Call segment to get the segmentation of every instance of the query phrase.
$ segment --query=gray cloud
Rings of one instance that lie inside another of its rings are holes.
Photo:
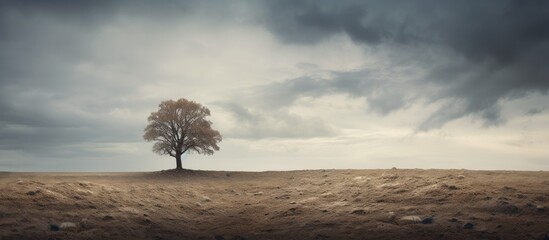
[[[8,1],[0,1],[0,113],[0,152],[15,152],[39,159],[66,157],[84,158],[104,156],[93,146],[123,142],[133,143],[142,141],[141,137],[147,114],[162,100],[140,95],[140,89],[162,81],[151,66],[156,49],[162,49],[162,46],[155,46],[160,33],[172,31],[182,22],[194,17],[215,22],[241,11],[238,3],[226,8],[213,2],[193,1],[165,1],[152,3],[148,1],[58,1],[54,0],[38,1]],[[142,122],[135,120],[136,115],[142,115]],[[182,96],[165,96],[162,98],[174,98]],[[7,161],[5,154],[1,161]],[[204,15],[212,17],[207,19]]]
[[[418,127],[421,131],[441,127],[447,122],[469,115],[477,116],[485,120],[486,125],[497,125],[503,123],[498,104],[500,100],[522,97],[531,92],[546,94],[549,88],[549,70],[546,66],[549,61],[549,26],[549,3],[544,1],[417,1],[348,1],[335,3],[330,1],[287,1],[267,2],[268,9],[264,22],[283,41],[296,44],[316,44],[335,35],[347,35],[354,41],[368,47],[392,51],[397,55],[408,55],[410,61],[421,64],[431,73],[423,80],[410,79],[409,86],[430,86],[434,83],[439,89],[437,93],[422,95],[430,101],[451,101]],[[347,89],[334,85],[324,86],[316,84],[308,89],[310,81],[299,79],[284,83],[290,92],[295,91],[308,95],[328,94],[333,88],[355,96],[359,90],[369,100],[369,106],[383,113],[406,106],[405,101],[420,98],[404,99],[399,96],[406,96],[408,91],[385,91],[373,98],[371,88],[379,88],[381,85],[372,85],[368,75],[363,75],[361,80],[342,82],[355,88]],[[394,64],[408,64],[397,60]]]
[[[532,108],[530,109],[526,112],[526,115],[533,116],[533,115],[537,115],[543,112],[544,110],[545,109]]]
[[[13,150],[40,155],[58,156],[69,150],[57,147],[86,142],[115,142],[139,139],[142,126],[131,123],[125,123],[106,117],[114,108],[128,108],[139,104],[150,103],[131,95],[135,88],[126,81],[107,76],[99,76],[80,71],[79,67],[84,65],[93,66],[97,49],[94,45],[94,37],[101,28],[115,17],[118,5],[113,2],[107,1],[1,1],[0,6],[0,86],[0,150]]]
[[[285,109],[269,109],[269,111],[263,111],[258,108],[253,108],[245,107],[233,102],[219,102],[215,104],[222,107],[227,111],[231,113],[237,125],[224,135],[230,138],[254,139],[275,138],[308,138],[333,136],[336,132],[333,128],[327,125],[319,118],[307,118],[294,114],[290,113]]]
[[[486,60],[493,60],[503,63],[510,63],[527,49],[532,49],[545,44],[549,36],[549,32],[545,26],[549,18],[546,13],[549,5],[546,1],[426,1],[421,0],[409,1],[345,1],[335,3],[331,1],[305,1],[267,1],[268,9],[264,22],[285,41],[308,44],[315,43],[335,34],[346,34],[358,43],[377,44],[388,42],[411,45],[420,44],[437,44],[449,47],[469,58],[481,61]]]
[[[500,112],[502,100],[521,98],[533,92],[546,94],[549,88],[549,70],[546,66],[549,61],[548,1],[264,1],[238,1],[229,3],[222,1],[52,1],[0,1],[0,129],[0,150],[11,155],[2,159],[2,166],[12,166],[3,161],[11,156],[29,159],[46,154],[50,157],[105,156],[93,146],[115,142],[141,142],[141,134],[147,113],[155,108],[160,98],[174,98],[182,96],[144,97],[142,87],[177,88],[179,94],[202,91],[213,86],[187,84],[195,79],[172,80],[181,76],[168,75],[158,76],[153,63],[168,52],[156,52],[172,30],[192,34],[228,26],[239,30],[228,34],[246,34],[242,29],[254,29],[259,36],[264,28],[280,41],[272,44],[276,48],[321,44],[335,37],[345,36],[370,52],[386,54],[390,64],[381,70],[367,66],[351,71],[338,71],[322,68],[321,64],[300,63],[297,68],[301,72],[325,71],[330,77],[303,76],[276,82],[265,82],[239,94],[244,96],[219,105],[231,114],[238,126],[226,133],[229,137],[250,139],[267,138],[312,138],[338,135],[337,129],[318,118],[301,116],[288,110],[301,98],[340,94],[364,100],[369,111],[384,115],[418,104],[438,103],[442,106],[417,127],[419,131],[443,127],[447,122],[467,116],[475,116],[484,120],[487,125],[502,125],[506,120]],[[408,76],[404,73],[387,74],[400,67],[409,66],[427,71],[425,76]],[[221,92],[230,84],[223,81],[240,77],[218,74],[222,78],[213,85]],[[170,71],[174,68],[193,68],[170,62],[164,66]],[[539,113],[540,106],[528,106],[530,115]],[[117,111],[133,113],[131,119],[116,115]],[[246,46],[233,46],[232,52],[247,51]],[[183,58],[189,52],[170,46]],[[224,45],[223,38],[203,45]],[[220,101],[218,96],[207,96],[205,101]],[[190,37],[184,44],[203,41]]]
[[[549,71],[545,66],[549,59],[549,31],[546,27],[549,23],[549,4],[545,1],[418,1],[395,1],[295,1],[239,2],[230,5],[199,1],[169,1],[153,4],[141,1],[37,1],[3,1],[0,5],[0,35],[2,39],[0,57],[0,78],[3,115],[0,119],[4,124],[15,124],[37,127],[44,125],[60,125],[64,126],[87,125],[95,120],[69,111],[60,114],[56,103],[72,100],[75,95],[111,97],[116,94],[122,99],[128,99],[133,91],[128,82],[99,79],[95,76],[84,76],[74,70],[77,63],[103,64],[104,56],[97,56],[97,47],[93,41],[95,32],[119,16],[130,16],[165,24],[176,21],[186,14],[205,13],[216,21],[235,17],[239,14],[252,14],[250,8],[259,13],[252,16],[239,16],[241,20],[256,21],[265,26],[286,43],[303,44],[316,44],[336,35],[346,35],[358,43],[397,53],[395,64],[408,64],[397,58],[403,56],[428,70],[429,74],[423,79],[410,79],[403,81],[382,80],[369,69],[349,72],[333,72],[334,79],[317,79],[306,76],[260,87],[261,98],[276,105],[290,104],[302,96],[317,97],[328,94],[346,94],[352,97],[364,97],[370,110],[383,114],[407,107],[422,98],[432,102],[444,100],[450,102],[426,119],[419,129],[426,130],[443,126],[446,122],[472,114],[484,119],[487,124],[503,124],[498,104],[501,99],[522,97],[533,91],[547,93]],[[83,99],[82,109],[91,113],[110,109],[105,103],[94,103]],[[437,93],[425,93],[422,89],[437,89]],[[441,59],[446,59],[445,64],[435,64]],[[32,102],[40,102],[42,106],[33,106]]]
[[[332,76],[328,78],[308,77],[302,77],[269,84],[258,87],[252,91],[256,98],[261,99],[266,106],[278,108],[293,104],[297,100],[302,97],[318,97],[326,95],[343,94],[355,98],[364,98],[368,103],[370,110],[383,115],[389,114],[393,111],[409,106],[418,96],[417,92],[408,90],[414,89],[419,87],[413,85],[413,81],[405,82],[378,76],[375,70],[360,70],[351,72],[331,72]]]

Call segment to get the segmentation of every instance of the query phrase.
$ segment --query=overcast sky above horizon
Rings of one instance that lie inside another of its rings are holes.
[[[176,167],[174,158],[152,154],[152,143],[142,140],[146,119],[162,100],[184,98],[200,102],[211,110],[213,126],[223,134],[220,151],[211,156],[187,155],[183,162],[183,168],[248,171],[335,168],[446,168],[532,170],[549,170],[549,1],[444,1],[437,0],[385,1],[13,1],[0,1],[0,171],[151,171]]]

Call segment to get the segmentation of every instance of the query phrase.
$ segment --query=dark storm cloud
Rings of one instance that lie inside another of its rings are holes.
[[[110,1],[0,1],[0,150],[15,150],[30,153],[55,155],[55,152],[47,148],[86,142],[115,142],[138,138],[142,126],[121,123],[101,117],[114,107],[129,107],[119,99],[130,98],[129,93],[133,90],[125,82],[108,79],[99,79],[94,76],[81,73],[77,69],[79,64],[93,62],[95,49],[92,41],[99,28],[109,23],[115,16],[120,3]]]
[[[495,60],[502,63],[510,63],[527,49],[546,43],[549,33],[546,25],[549,20],[547,13],[549,5],[546,1],[424,1],[420,0],[410,1],[375,1],[268,1],[269,10],[265,20],[267,25],[285,41],[301,43],[315,43],[335,34],[345,33],[358,43],[375,44],[387,42],[406,44],[438,44],[447,46],[472,59],[481,60]]]
[[[434,83],[440,87],[439,92],[425,96],[431,101],[445,100],[450,102],[427,119],[419,128],[425,130],[441,127],[447,122],[470,114],[483,118],[487,124],[499,124],[505,121],[500,115],[498,103],[501,99],[522,97],[531,92],[546,94],[549,88],[549,67],[549,2],[545,1],[418,1],[269,1],[264,20],[265,24],[284,42],[298,44],[316,44],[333,36],[343,34],[349,36],[354,42],[376,49],[383,49],[416,56],[413,61],[420,62],[430,73],[425,79],[412,83],[418,86],[429,86]],[[306,85],[312,82],[297,78],[294,83],[284,82],[290,92],[297,91],[296,96],[302,94],[310,95],[327,94],[334,90],[347,91],[331,81],[325,90],[322,86],[324,83],[317,82],[310,88]],[[394,95],[379,96],[380,104],[370,98],[370,107],[392,110],[406,105],[397,96],[410,95],[403,92]],[[359,86],[348,90],[348,95],[356,95],[357,90],[369,99],[370,86]],[[365,75],[362,81],[369,85],[371,80]],[[447,60],[446,64],[441,65],[438,60]],[[359,85],[352,80],[346,84]],[[396,96],[393,103],[386,101]]]
[[[357,98],[365,98],[371,110],[377,113],[384,115],[388,114],[392,111],[406,107],[418,97],[415,91],[406,92],[418,87],[409,82],[393,81],[395,80],[379,77],[375,70],[362,70],[350,72],[331,72],[331,78],[302,77],[261,86],[253,90],[254,93],[264,98],[264,103],[270,107],[280,107],[293,104],[298,99],[302,97],[319,97],[324,95],[339,94],[344,94],[350,97]]]

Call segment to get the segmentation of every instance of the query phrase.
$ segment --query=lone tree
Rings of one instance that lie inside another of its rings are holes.
[[[187,152],[195,152],[201,154],[211,155],[215,151],[219,150],[217,143],[221,141],[222,137],[219,132],[211,128],[212,123],[205,118],[210,115],[209,109],[196,102],[182,98],[176,101],[171,100],[163,101],[159,104],[159,108],[157,112],[152,112],[148,118],[148,124],[145,128],[143,138],[147,141],[156,141],[153,146],[153,151],[161,155],[168,155],[176,158],[176,169],[182,169],[181,155]]]

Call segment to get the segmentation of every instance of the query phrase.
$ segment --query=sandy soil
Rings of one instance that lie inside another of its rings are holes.
[[[222,172],[200,171],[136,173],[0,173],[0,239],[261,239],[540,239],[549,238],[549,172],[468,171],[464,170],[320,170],[277,172]]]

